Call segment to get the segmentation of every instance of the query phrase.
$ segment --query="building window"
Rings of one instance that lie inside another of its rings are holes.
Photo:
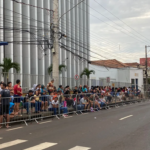
[[[134,84],[134,79],[131,79],[131,84]]]

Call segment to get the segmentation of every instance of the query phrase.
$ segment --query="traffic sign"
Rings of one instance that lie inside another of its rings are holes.
[[[79,75],[75,75],[75,80],[78,80],[79,79]]]

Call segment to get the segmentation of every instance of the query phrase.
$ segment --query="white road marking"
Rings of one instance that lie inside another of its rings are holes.
[[[69,117],[64,117],[65,119],[73,117],[74,116],[67,116]]]
[[[28,141],[26,140],[13,140],[15,141],[8,142],[1,144],[0,145],[0,149],[8,148],[9,147],[19,144],[26,142]]]
[[[90,150],[92,148],[86,147],[77,146],[75,147],[68,150]]]
[[[51,121],[45,121],[47,122],[42,122],[38,124],[43,124],[53,122]]]
[[[55,145],[57,145],[57,143],[53,143],[45,142],[46,143],[42,143],[38,145],[25,149],[23,150],[42,150],[46,149]]]
[[[17,127],[19,128],[14,128],[6,130],[6,131],[10,131],[20,129],[24,127]]]
[[[128,118],[132,117],[134,115],[129,115],[131,116],[127,116],[123,118],[119,119],[120,121],[125,119]]]

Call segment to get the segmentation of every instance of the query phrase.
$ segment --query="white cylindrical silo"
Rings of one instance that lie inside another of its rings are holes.
[[[71,37],[70,35],[71,39],[75,39],[75,24],[74,26],[75,18],[75,9],[72,9],[72,11],[70,11],[70,22],[69,20],[70,24],[70,29]],[[73,88],[76,84],[75,82],[76,80],[74,79],[75,73],[76,75],[75,70],[76,66],[75,61],[75,55],[71,53],[71,84]],[[73,49],[70,49],[74,52],[73,53],[77,52],[75,50],[75,42],[71,42],[71,48]],[[74,0],[72,1],[70,1],[70,8],[73,8],[74,4],[75,6]]]
[[[31,62],[30,60],[31,64],[30,62],[31,72],[31,82],[32,86],[34,84],[38,84],[38,50],[37,45],[33,44],[33,46],[31,43],[30,48],[30,56],[31,56],[30,58]],[[38,24],[37,19],[37,8],[35,7],[30,6],[30,39],[31,41],[35,41],[36,44],[38,42],[36,42],[37,40],[37,22]],[[37,0],[30,0],[30,5],[37,6]]]
[[[4,41],[10,42],[9,45],[5,46],[4,47],[4,57],[7,58],[11,58],[13,62],[13,42],[12,44],[13,40],[13,2],[10,0],[5,0],[3,1],[4,5],[4,28],[5,26],[4,33]],[[9,72],[9,80],[12,81],[13,85],[14,84],[13,75],[12,76],[13,70],[12,68]]]
[[[47,8],[49,10],[45,10],[44,11],[44,34],[45,40],[47,39],[49,43],[50,41],[50,25],[52,18],[53,17],[51,12],[49,11],[47,11],[50,10],[50,1],[48,0],[44,0],[44,8]],[[44,65],[45,69],[45,85],[50,82],[50,74],[49,76],[47,69],[48,71],[48,68],[51,64],[51,50],[50,50],[47,42],[45,42],[45,47],[44,45],[45,51],[45,57],[44,55],[45,59],[45,67]]]
[[[70,85],[71,87],[71,54],[68,50],[67,53],[67,57],[66,55],[67,59],[67,85]],[[67,13],[66,14],[66,34],[68,35],[72,34],[70,32],[70,11]],[[66,7],[65,11],[66,13],[70,8],[70,1],[66,1]],[[66,44],[68,47],[68,49],[71,49],[69,47],[71,47],[70,41],[67,41]]]
[[[44,47],[44,43],[43,42],[40,44],[43,44],[42,46],[40,45],[38,47],[38,77],[39,75],[38,79],[38,83],[43,84],[44,84],[45,78],[45,62]],[[38,22],[37,27],[37,39],[42,41],[43,40],[44,40],[44,16],[43,9],[38,8],[37,11],[37,18]],[[37,0],[37,6],[43,8],[43,1],[41,0]]]
[[[0,33],[0,41],[4,41],[4,40],[3,33],[4,35],[3,30],[4,26],[3,25],[4,21],[3,23],[4,18],[3,13],[3,1],[1,0],[0,3],[0,28],[1,26]],[[0,63],[3,63],[4,55],[4,46],[0,46]],[[0,68],[0,81],[4,80],[3,79],[2,68]]]
[[[23,84],[25,87],[29,87],[33,86],[31,84],[31,80],[30,76],[31,72],[31,60],[30,56],[31,58],[30,51],[30,42],[26,42],[29,41],[30,41],[30,6],[22,5],[22,15],[23,13],[22,20],[22,41],[24,41],[24,43],[29,43],[27,44],[23,44],[22,47],[22,56],[23,54],[22,61],[22,65],[23,69],[22,67],[23,77]],[[29,0],[22,0],[23,3],[30,4]]]
[[[66,30],[66,22],[65,24],[66,20],[66,15],[65,15],[62,17],[61,17],[66,11],[65,7],[66,9],[66,1],[65,0],[61,0],[60,6],[61,8],[60,14],[62,14],[60,16],[61,18],[59,23],[61,30],[62,33],[67,35]],[[68,71],[67,58],[67,51],[65,49],[61,48],[62,53],[61,54],[61,61],[62,59],[61,64],[66,65],[67,65],[67,69]],[[67,71],[63,70],[62,73],[62,85],[65,86],[66,86],[67,82],[67,77],[66,79],[67,75]],[[61,40],[61,44],[62,42],[65,46],[66,45],[66,41],[63,37]]]
[[[21,84],[22,86],[22,41],[21,43],[22,39],[22,30],[21,32],[22,24],[22,5],[19,3],[13,2],[13,11],[14,9],[13,18],[13,29],[14,27],[13,33],[14,31],[13,35],[13,39],[14,43],[13,48],[13,61],[18,63],[19,65],[20,63],[20,71],[17,75],[15,69],[14,71],[15,75],[14,76],[14,82],[18,79],[20,79],[21,80]],[[22,2],[22,0],[18,0],[18,2]]]

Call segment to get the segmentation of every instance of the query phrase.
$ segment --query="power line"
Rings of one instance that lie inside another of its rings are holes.
[[[109,26],[110,26],[120,31],[129,36],[134,37],[130,35],[129,35],[125,32],[113,26],[108,23],[105,22],[96,16],[95,16],[88,12],[83,10],[83,9],[79,7],[79,9],[80,9],[85,12],[94,17],[95,18],[96,18],[101,21],[108,25]],[[92,8],[87,4],[83,2],[83,4],[87,5],[88,7],[94,10],[96,10]],[[140,42],[142,40],[136,37],[136,40],[137,38]],[[71,2],[70,1],[70,3],[71,3]]]
[[[54,11],[49,9],[36,6],[22,2],[20,2],[16,0],[10,0],[19,4],[20,4],[33,7],[45,10],[52,12],[54,12]]]
[[[76,7],[78,5],[84,1],[86,0],[83,0],[81,1],[75,5],[70,9],[60,16],[62,17],[59,18],[59,22],[61,18],[66,14]]]
[[[115,15],[110,11],[107,9],[102,5],[95,0],[93,0],[101,6],[101,7],[107,11],[112,15],[119,20],[124,24],[134,31],[138,34],[143,37],[149,41],[150,41],[150,39],[148,39],[139,33],[133,28],[127,24],[125,22]]]

